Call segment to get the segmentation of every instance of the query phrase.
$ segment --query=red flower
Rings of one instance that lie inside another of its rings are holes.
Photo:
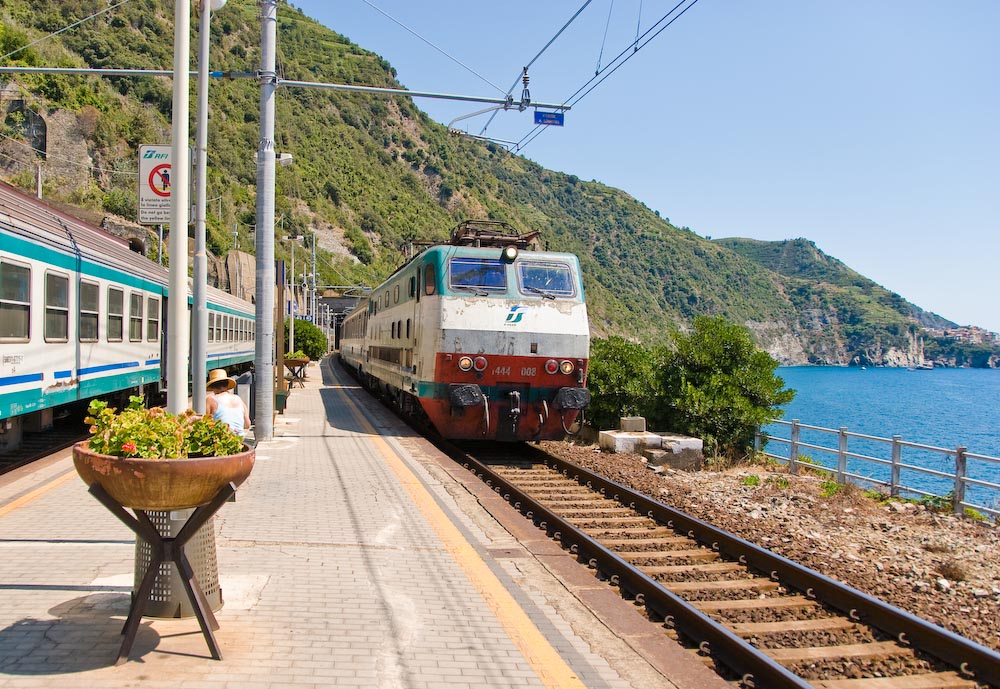
[[[136,451],[136,446],[134,442],[129,441],[122,444],[122,451],[131,453]]]

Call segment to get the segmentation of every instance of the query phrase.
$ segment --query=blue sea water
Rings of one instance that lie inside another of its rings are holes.
[[[898,434],[904,441],[951,449],[964,445],[969,453],[1000,457],[1000,370],[938,368],[931,370],[910,370],[897,368],[816,367],[780,367],[776,372],[797,395],[785,408],[784,421],[798,420],[804,424],[836,429],[844,426],[850,432],[888,438]],[[905,450],[904,462],[950,472],[954,470],[954,459]],[[912,472],[903,478],[905,484],[943,495],[951,489],[946,481]],[[969,476],[1000,484],[1000,465],[970,461]],[[849,451],[889,459],[888,445],[881,445],[880,451],[860,440],[850,440]],[[822,443],[802,436],[804,441],[837,447],[837,436],[825,434]],[[789,438],[789,429],[785,427],[770,431],[777,436]],[[776,454],[787,455],[787,448],[769,447]],[[828,465],[831,458],[815,456]]]

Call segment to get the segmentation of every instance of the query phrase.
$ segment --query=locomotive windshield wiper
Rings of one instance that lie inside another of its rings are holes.
[[[526,286],[524,290],[531,292],[538,293],[546,299],[554,300],[557,298],[554,294],[533,286]]]
[[[485,290],[479,287],[464,285],[455,285],[452,289],[461,290],[465,290],[469,291],[473,293],[477,296],[487,296],[490,294]]]

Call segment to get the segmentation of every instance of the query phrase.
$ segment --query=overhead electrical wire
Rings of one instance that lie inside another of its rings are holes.
[[[368,0],[361,0],[367,5],[387,18],[452,61],[480,79],[498,91],[504,93],[503,89],[492,82],[485,77],[450,54],[403,23]]]
[[[81,24],[113,10],[131,1],[132,0],[122,0],[122,1],[108,7],[45,36],[18,48],[5,55],[0,56],[0,60],[5,60],[16,54],[41,42],[60,34]]]
[[[600,49],[595,74],[599,74],[600,70],[601,62],[609,28],[614,6],[614,0],[611,0],[609,7],[608,15]]]
[[[649,34],[676,12],[678,8],[685,4],[689,0],[682,0],[632,43],[623,50],[599,72],[589,79],[563,102],[570,106],[574,106],[578,103],[639,51],[648,44],[696,4],[700,0],[693,0],[682,10],[650,36]],[[516,151],[522,150],[546,129],[546,125],[537,125],[518,141]],[[633,48],[632,52],[628,53],[629,48]]]
[[[511,95],[513,90],[534,63],[576,19],[593,0],[586,0],[583,4],[532,59],[524,66],[522,70],[515,79],[513,83],[506,93],[507,97]],[[486,130],[493,120],[497,113],[494,112],[484,126],[480,132],[480,136],[484,134]]]

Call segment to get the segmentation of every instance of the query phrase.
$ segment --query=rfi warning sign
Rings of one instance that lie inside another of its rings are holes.
[[[142,224],[154,225],[170,223],[171,188],[171,145],[142,145],[139,149],[138,222]]]

